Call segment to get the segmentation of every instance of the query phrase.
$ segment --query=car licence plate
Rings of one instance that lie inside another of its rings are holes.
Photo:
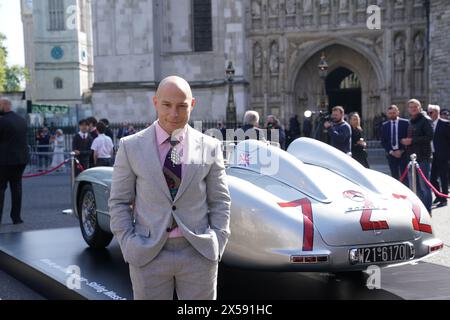
[[[389,262],[397,262],[408,261],[414,257],[414,248],[408,244],[403,244],[391,245],[383,246],[360,248],[354,253],[358,253],[358,264],[386,263]]]

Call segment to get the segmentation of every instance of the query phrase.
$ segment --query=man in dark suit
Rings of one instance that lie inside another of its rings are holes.
[[[88,132],[89,130],[89,125],[86,119],[79,122],[79,129],[80,129],[79,133],[74,136],[72,145],[72,149],[75,153],[76,157],[84,169],[88,169],[90,166],[91,148],[93,139]],[[75,168],[75,175],[77,176],[81,173],[81,169]]]
[[[14,224],[19,224],[23,223],[21,216],[22,188],[22,176],[29,159],[29,153],[27,141],[27,124],[24,119],[11,110],[11,102],[7,99],[0,99],[0,224],[3,211],[5,193],[8,183],[10,184],[12,205],[10,216]]]
[[[437,190],[446,195],[448,195],[448,162],[450,158],[450,122],[440,118],[440,107],[436,105],[428,105],[428,114],[431,118],[433,122],[433,129],[434,133],[432,145],[433,157],[431,175],[431,182]],[[438,208],[447,206],[447,199],[445,198],[437,197],[434,202]],[[440,182],[439,184],[438,178]]]
[[[401,144],[401,140],[407,137],[408,133],[409,121],[399,117],[399,110],[397,106],[393,105],[388,108],[387,113],[388,121],[382,124],[381,137],[381,142],[386,152],[387,157],[392,177],[398,180],[405,170],[409,162],[407,154],[405,151],[405,146]],[[409,185],[408,178],[403,183],[408,186]]]

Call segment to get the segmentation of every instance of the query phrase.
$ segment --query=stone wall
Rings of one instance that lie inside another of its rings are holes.
[[[431,0],[430,38],[430,102],[434,104],[438,104],[443,108],[450,108],[450,22],[450,0]]]

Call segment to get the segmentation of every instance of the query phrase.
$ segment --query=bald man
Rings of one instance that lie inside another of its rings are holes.
[[[23,223],[21,216],[22,190],[22,176],[29,159],[27,139],[27,123],[24,119],[11,110],[11,102],[7,99],[0,98],[0,225],[1,223],[6,189],[9,183],[11,194],[11,210],[10,214],[13,224],[19,224]]]
[[[189,119],[195,103],[190,86],[184,79],[173,76],[162,81],[152,101],[159,118],[153,125],[137,134],[121,140],[115,163],[109,202],[111,221],[111,230],[118,239],[124,258],[129,264],[130,276],[133,287],[134,298],[138,300],[156,299],[160,300],[173,299],[175,291],[179,300],[209,300],[216,299],[218,265],[229,237],[230,197],[226,179],[221,143],[217,140],[202,134],[188,125]]]

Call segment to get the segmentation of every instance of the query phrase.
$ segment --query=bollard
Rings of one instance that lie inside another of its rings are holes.
[[[411,175],[412,179],[411,180],[412,188],[411,188],[414,193],[415,194],[417,195],[418,194],[417,189],[417,169],[416,171],[417,165],[417,156],[416,154],[412,154],[410,158],[411,158],[411,171],[412,169]]]
[[[76,167],[75,156],[75,152],[71,152],[70,154],[71,170],[71,187],[73,192],[73,189],[75,181],[75,171]]]

